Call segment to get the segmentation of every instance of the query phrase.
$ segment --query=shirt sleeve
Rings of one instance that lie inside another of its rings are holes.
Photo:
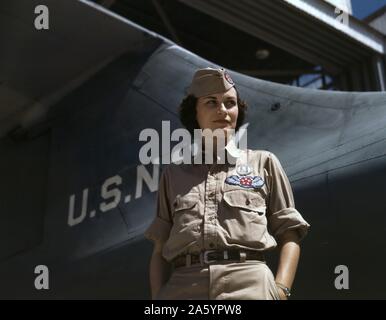
[[[170,202],[168,196],[168,186],[169,188],[167,170],[164,170],[161,175],[157,197],[156,214],[152,222],[149,227],[145,230],[144,235],[147,239],[155,241],[166,242],[169,237],[170,232],[172,225],[171,213]]]
[[[295,208],[293,193],[289,180],[278,158],[271,152],[268,159],[268,165],[267,169],[269,176],[269,197],[267,207],[268,228],[270,232],[276,239],[286,232],[288,230],[296,230],[299,237],[299,242],[305,237],[310,226],[303,218],[299,212]]]

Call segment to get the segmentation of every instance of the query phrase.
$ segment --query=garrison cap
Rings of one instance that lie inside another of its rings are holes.
[[[192,82],[188,90],[188,94],[191,94],[198,98],[204,96],[211,94],[223,92],[228,90],[234,86],[235,84],[226,70],[222,68],[220,69],[214,69],[209,67],[204,69],[198,69],[195,73],[193,77]]]

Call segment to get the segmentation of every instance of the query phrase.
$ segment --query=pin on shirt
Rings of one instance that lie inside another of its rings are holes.
[[[240,152],[239,163],[236,168],[236,171],[238,175],[242,176],[246,176],[250,174],[251,174],[252,170],[250,166],[249,165],[249,158],[248,149],[244,150],[243,150]]]
[[[252,170],[248,164],[242,164],[237,166],[236,171],[238,175],[243,176],[249,175],[252,171]]]
[[[244,188],[251,188],[255,189],[260,188],[264,185],[264,180],[259,176],[250,176],[252,170],[248,162],[248,151],[242,153],[240,160],[241,164],[239,164],[236,168],[237,175],[233,175],[228,177],[224,182],[231,185],[237,185]]]

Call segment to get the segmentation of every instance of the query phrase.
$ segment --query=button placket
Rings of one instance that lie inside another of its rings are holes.
[[[205,232],[204,237],[204,249],[210,248],[214,248],[215,244],[214,242],[216,235],[216,230],[214,226],[216,224],[215,220],[216,206],[216,189],[217,185],[216,176],[214,172],[215,168],[213,164],[209,169],[207,175],[205,193],[205,201],[204,228]]]

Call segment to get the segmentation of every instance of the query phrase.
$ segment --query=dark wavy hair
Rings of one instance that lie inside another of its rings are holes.
[[[196,113],[197,115],[196,109],[198,98],[192,95],[187,95],[182,101],[179,107],[179,117],[181,122],[190,133],[193,137],[194,129],[200,129],[198,122],[196,118]],[[235,131],[237,132],[243,123],[245,119],[247,108],[248,107],[245,101],[241,99],[239,93],[235,87],[237,95],[238,114]]]

